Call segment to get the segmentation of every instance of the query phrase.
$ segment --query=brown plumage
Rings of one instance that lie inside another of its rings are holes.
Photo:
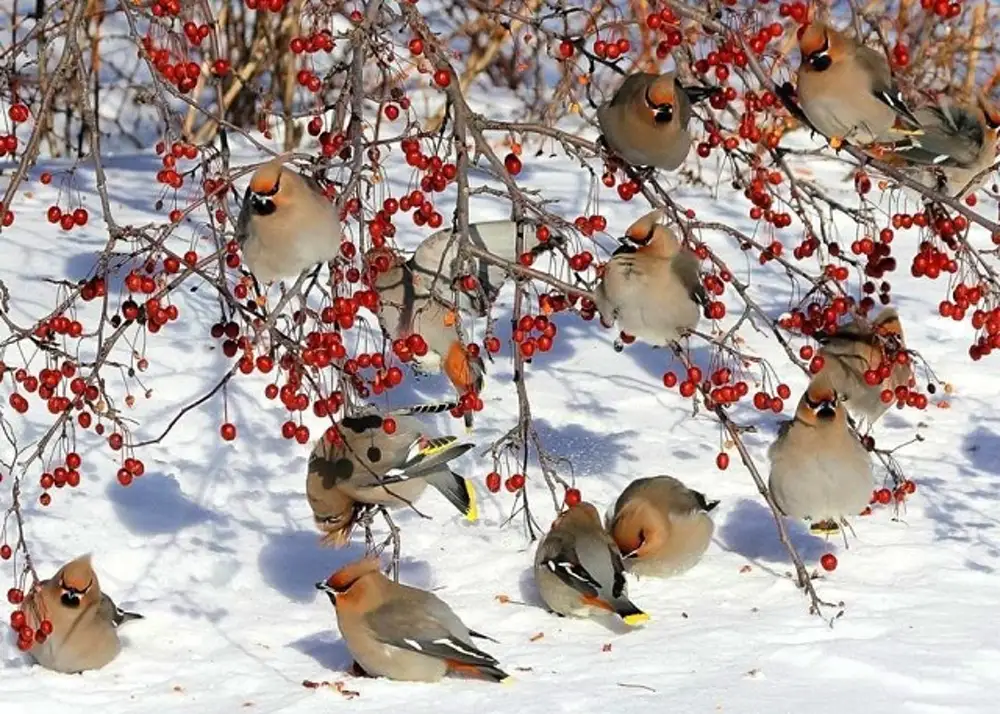
[[[825,530],[835,529],[838,522],[857,515],[867,507],[872,493],[873,481],[870,454],[849,431],[846,410],[837,392],[830,386],[827,375],[821,373],[814,377],[799,403],[794,418],[781,424],[777,438],[768,451],[771,464],[769,489],[779,509],[789,517],[811,521],[814,529]]]
[[[360,668],[367,674],[396,680],[435,682],[450,673],[472,676],[496,682],[507,681],[508,675],[500,669],[498,661],[474,644],[473,638],[491,639],[468,628],[444,601],[431,593],[391,581],[383,575],[376,558],[367,558],[341,568],[327,580],[316,584],[316,588],[326,593],[335,607],[338,625],[345,644]]]
[[[110,597],[102,593],[97,576],[93,569],[90,555],[84,555],[66,564],[50,579],[40,582],[36,588],[26,596],[21,608],[25,615],[28,626],[36,630],[45,619],[52,624],[52,632],[43,643],[34,645],[29,652],[42,667],[64,673],[74,673],[102,668],[112,661],[119,654],[121,647],[116,628],[124,622],[142,618],[140,614],[127,612],[117,607]]]
[[[365,506],[378,505],[394,508],[403,508],[415,503],[429,484],[437,489],[471,522],[477,519],[475,491],[470,481],[452,471],[447,464],[473,447],[471,443],[461,443],[453,436],[434,436],[426,434],[417,420],[404,414],[395,414],[396,431],[390,435],[383,428],[384,418],[375,412],[356,417],[345,417],[339,424],[340,441],[334,444],[324,436],[316,442],[308,465],[306,493],[318,529],[324,533],[322,543],[340,548],[347,543],[358,516]]]
[[[565,616],[589,617],[611,613],[617,615],[628,625],[637,625],[650,619],[629,599],[621,553],[613,540],[605,531],[597,511],[592,504],[583,502],[569,508],[556,519],[551,529],[538,544],[534,564],[534,575],[542,599],[552,611]]]
[[[597,112],[599,126],[606,143],[621,159],[636,167],[651,166],[671,171],[678,168],[687,156],[692,142],[688,127],[692,114],[691,105],[710,95],[715,89],[682,86],[673,73],[660,74],[636,73],[627,76],[612,98],[601,105]]]
[[[835,144],[842,139],[861,145],[901,138],[902,134],[920,134],[919,122],[907,106],[904,98],[892,75],[884,55],[822,22],[813,22],[804,28],[799,37],[800,60],[797,91],[801,108],[812,125]]]
[[[699,561],[708,547],[714,530],[714,523],[708,513],[718,505],[719,501],[708,501],[703,494],[687,487],[676,478],[663,475],[634,480],[618,498],[608,519],[608,530],[622,553],[626,569],[639,575],[669,577],[687,571]]]
[[[485,379],[485,366],[479,355],[471,355],[463,346],[467,339],[462,330],[459,317],[453,308],[430,291],[431,280],[414,270],[412,265],[386,249],[376,249],[370,253],[368,263],[374,267],[382,257],[389,269],[377,273],[372,284],[379,294],[378,317],[383,330],[391,340],[404,340],[415,334],[422,337],[426,347],[424,354],[413,353],[413,363],[419,371],[435,374],[443,371],[459,395],[482,392]],[[472,427],[472,415],[466,412],[466,427]]]
[[[1000,111],[985,95],[979,94],[973,103],[959,103],[942,96],[935,103],[917,110],[916,115],[923,129],[923,134],[897,143],[893,151],[881,157],[888,162],[911,167],[924,185],[937,188],[955,197],[960,197],[979,189],[989,179],[996,167],[998,143],[1000,139]]]
[[[701,305],[707,300],[699,275],[699,260],[691,250],[682,246],[673,232],[659,223],[663,211],[656,210],[645,215],[629,227],[622,245],[605,265],[603,275],[595,293],[595,301],[603,324],[608,327],[617,324],[622,331],[655,346],[667,345],[675,342],[686,332],[696,327],[700,317]]]
[[[317,264],[331,260],[337,255],[342,237],[342,227],[336,209],[316,181],[300,174],[277,158],[260,166],[254,173],[245,193],[236,229],[237,240],[242,246],[244,262],[259,280],[265,283],[282,278],[292,278]]]
[[[814,336],[823,345],[818,353],[825,361],[820,373],[839,396],[849,411],[856,417],[863,417],[871,424],[878,420],[894,401],[882,402],[881,393],[887,389],[894,391],[897,387],[907,385],[913,373],[911,362],[899,363],[897,355],[905,354],[906,345],[899,316],[895,308],[885,308],[870,324],[854,319],[830,335],[820,333]],[[869,384],[865,376],[868,371],[878,372],[881,367],[886,374],[874,385]]]

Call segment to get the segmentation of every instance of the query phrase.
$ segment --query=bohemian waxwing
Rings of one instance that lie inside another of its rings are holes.
[[[849,430],[846,409],[840,397],[822,373],[815,376],[800,400],[795,417],[780,425],[777,438],[768,451],[771,464],[769,487],[772,496],[780,511],[788,517],[810,521],[813,532],[835,532],[846,518],[856,516],[867,507],[873,491],[872,465],[869,453]]]
[[[799,46],[801,55],[797,91],[800,106],[813,127],[836,144],[845,140],[862,145],[902,138],[902,134],[920,134],[920,123],[909,109],[891,73],[886,56],[822,22],[813,22],[800,31]],[[902,126],[894,128],[898,119]]]
[[[959,104],[943,96],[934,104],[917,110],[916,115],[925,133],[898,143],[894,151],[884,158],[891,163],[899,162],[923,169],[922,183],[940,189],[955,197],[960,197],[981,187],[992,173],[989,169],[995,168],[1000,130],[1000,111],[981,93],[974,104]]]
[[[409,269],[413,300],[422,300],[433,294],[447,302],[453,303],[460,311],[479,317],[486,317],[491,303],[496,299],[508,274],[506,269],[471,256],[465,265],[453,264],[458,254],[459,241],[455,231],[449,228],[437,231],[421,242],[403,268]],[[519,256],[517,252],[518,222],[509,220],[498,220],[469,224],[469,237],[471,244],[509,262],[516,262]],[[565,237],[551,232],[543,242],[538,240],[538,226],[530,221],[522,221],[525,252],[535,257],[555,249],[565,243]],[[467,275],[475,277],[479,290],[463,290],[458,280]]]
[[[297,172],[278,158],[265,163],[256,170],[245,193],[236,228],[236,238],[242,247],[244,262],[260,282],[266,283],[282,278],[292,278],[317,264],[331,260],[337,255],[342,237],[342,227],[336,208],[316,181]]]
[[[655,346],[663,346],[675,342],[687,331],[696,327],[706,295],[699,276],[699,260],[691,250],[682,246],[672,231],[659,223],[663,211],[655,210],[645,215],[629,227],[621,245],[605,265],[603,276],[595,292],[595,301],[604,325],[609,328],[616,323],[622,331]]]
[[[707,549],[714,531],[714,522],[708,514],[720,501],[708,501],[703,494],[687,487],[681,481],[669,476],[662,475],[634,480],[620,495],[608,516],[608,530],[623,555],[625,567],[629,572],[656,577],[668,577],[682,573],[696,564]]]
[[[390,267],[387,271],[378,273],[372,284],[380,296],[377,313],[381,328],[392,341],[403,340],[419,335],[424,340],[415,350],[411,350],[414,365],[419,372],[434,374],[444,372],[459,395],[482,392],[485,381],[485,366],[479,354],[470,354],[465,346],[467,339],[456,311],[443,299],[427,292],[419,295],[416,284],[417,275],[402,257],[381,248],[380,252],[388,258]],[[467,410],[464,415],[466,428],[471,428],[473,424],[472,413]]]
[[[882,416],[896,398],[884,403],[881,398],[882,392],[887,389],[894,391],[897,387],[907,385],[912,374],[911,362],[899,363],[896,356],[906,351],[904,337],[897,310],[886,307],[870,324],[855,319],[831,334],[817,333],[813,336],[822,346],[818,354],[825,360],[820,373],[855,417],[866,419],[871,425]],[[866,380],[866,373],[879,372],[881,366],[885,374],[872,385]]]
[[[40,582],[35,590],[27,595],[21,609],[25,614],[27,626],[37,630],[45,619],[52,624],[52,632],[43,643],[34,645],[29,652],[42,667],[62,673],[74,673],[102,668],[117,656],[121,647],[117,632],[118,625],[131,620],[142,619],[142,615],[125,611],[118,607],[108,595],[102,593],[97,576],[92,567],[90,555],[84,555],[66,564],[50,579]]]
[[[692,140],[687,128],[692,115],[692,105],[711,95],[717,89],[694,86],[684,87],[671,71],[664,74],[637,73],[627,76],[612,98],[601,105],[597,111],[598,123],[605,141],[612,151],[625,161],[636,167],[651,166],[671,171],[678,168],[687,156]]]
[[[343,567],[323,582],[316,583],[316,588],[326,593],[335,607],[338,625],[344,642],[359,667],[367,674],[396,680],[436,682],[449,673],[467,675],[498,682],[509,679],[499,667],[497,659],[477,648],[472,638],[492,639],[466,627],[448,605],[432,593],[390,581],[380,570],[377,558],[367,558]]]
[[[550,530],[537,546],[534,564],[535,579],[542,599],[553,612],[563,616],[589,617],[601,614],[613,613],[632,626],[645,622],[650,618],[629,600],[621,554],[617,546],[604,530],[599,514],[592,504],[583,502],[569,508],[557,517]]]
[[[343,418],[339,425],[340,441],[336,444],[323,437],[317,441],[308,464],[307,496],[318,529],[325,534],[322,540],[324,544],[340,547],[346,544],[361,508],[372,505],[399,508],[411,505],[420,498],[428,484],[435,486],[470,522],[477,519],[475,491],[471,482],[450,470],[448,463],[474,447],[469,443],[459,443],[456,436],[427,436],[417,420],[404,414],[392,417],[397,427],[391,435],[384,430],[385,418],[380,414],[368,413],[361,416]]]

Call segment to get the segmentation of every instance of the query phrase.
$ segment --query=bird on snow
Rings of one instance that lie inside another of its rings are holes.
[[[628,485],[616,501],[608,519],[608,530],[622,553],[626,569],[634,574],[658,577],[670,577],[686,571],[699,561],[707,549],[714,531],[714,523],[709,514],[720,502],[707,500],[704,494],[689,488],[676,478],[662,475],[637,479]]]
[[[62,566],[52,578],[40,582],[35,589],[26,596],[21,608],[30,629],[38,630],[44,620],[51,623],[51,633],[41,643],[36,642],[29,651],[33,658],[44,668],[63,673],[75,673],[102,668],[116,658],[122,648],[117,631],[122,623],[143,618],[140,614],[126,611],[118,607],[108,595],[102,592],[88,553]]]
[[[340,568],[325,581],[316,583],[316,588],[326,593],[335,607],[338,626],[344,641],[356,663],[367,675],[405,681],[437,682],[448,673],[501,682],[510,679],[494,657],[479,649],[472,639],[492,639],[467,627],[446,603],[432,593],[391,581],[380,571],[378,559],[367,558]]]
[[[629,625],[638,625],[650,618],[629,600],[621,554],[618,547],[604,529],[597,511],[591,503],[582,502],[570,507],[557,517],[550,530],[538,544],[534,564],[535,579],[542,599],[553,612],[563,616],[591,617],[596,615],[612,613]]]

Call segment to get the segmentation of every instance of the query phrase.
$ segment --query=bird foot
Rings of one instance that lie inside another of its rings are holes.
[[[825,520],[810,525],[810,532],[814,534],[819,534],[828,535],[840,532],[840,526],[835,520]]]
[[[348,674],[355,677],[364,678],[372,678],[372,676],[368,673],[359,665],[357,661],[353,661],[348,671]]]
[[[839,151],[843,146],[846,140],[842,137],[837,136],[833,136],[828,139],[830,147],[836,151]]]

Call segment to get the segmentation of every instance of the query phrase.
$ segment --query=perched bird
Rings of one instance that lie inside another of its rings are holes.
[[[878,420],[889,408],[894,399],[884,403],[881,397],[883,391],[907,385],[913,373],[911,362],[900,363],[897,356],[905,353],[906,349],[902,327],[897,311],[893,308],[885,308],[870,324],[854,319],[831,334],[820,332],[813,335],[822,346],[818,353],[824,361],[820,374],[836,392],[847,408],[855,417],[864,418],[871,424]]]
[[[597,511],[591,503],[582,502],[569,508],[557,517],[550,530],[537,546],[534,564],[534,574],[542,599],[551,610],[562,616],[588,617],[600,614],[613,613],[629,625],[638,625],[650,618],[629,600],[621,554],[618,547],[605,531]]]
[[[904,134],[920,134],[920,122],[909,109],[891,73],[887,59],[884,55],[822,22],[813,22],[800,31],[799,46],[801,57],[797,78],[797,93],[802,110],[814,128],[827,137],[836,149],[844,140],[863,145],[900,138]]]
[[[44,641],[33,646],[30,653],[42,667],[64,673],[74,673],[103,668],[119,654],[121,646],[117,632],[118,626],[131,620],[142,619],[142,615],[126,611],[118,607],[110,597],[102,592],[88,553],[64,565],[53,577],[38,584],[37,588],[27,595],[21,608],[25,615],[27,625],[36,631],[44,620],[51,623],[52,631]]]
[[[455,436],[428,437],[414,417],[401,414],[393,417],[396,429],[390,434],[384,429],[386,418],[374,412],[360,416],[343,418],[339,424],[340,441],[334,443],[323,437],[316,442],[308,466],[306,493],[318,529],[325,534],[323,543],[337,547],[346,544],[361,508],[372,505],[399,508],[411,505],[421,496],[427,485],[435,486],[470,522],[477,519],[475,491],[471,482],[450,470],[448,463],[473,447],[472,443],[459,443]]]
[[[595,301],[604,325],[609,328],[616,323],[622,331],[655,346],[661,346],[676,342],[685,332],[695,328],[700,318],[700,306],[708,301],[699,276],[699,259],[690,249],[683,247],[671,230],[659,223],[663,211],[657,210],[645,215],[629,227],[621,245],[605,265],[603,276],[595,292]]]
[[[338,252],[342,237],[342,227],[337,210],[315,180],[300,174],[277,158],[261,166],[255,171],[245,193],[236,228],[236,240],[242,246],[244,261],[259,281],[265,283],[282,278],[296,277],[303,271],[319,263],[333,259]]]
[[[445,373],[459,395],[482,392],[485,382],[485,366],[482,358],[466,349],[468,337],[461,323],[459,311],[477,317],[485,317],[506,276],[505,270],[472,256],[462,265],[457,264],[459,241],[454,229],[444,229],[433,234],[423,241],[408,260],[386,248],[376,248],[369,252],[366,262],[375,273],[372,285],[379,295],[377,314],[382,331],[394,342],[403,341],[417,371],[427,374]],[[515,261],[518,257],[517,249],[518,223],[513,221],[492,221],[469,225],[469,238],[472,245],[508,261]],[[538,226],[525,221],[523,229],[525,251],[536,256],[553,249],[565,242],[564,236],[550,235],[546,241],[538,241]],[[468,429],[473,425],[473,412],[463,408],[463,416]],[[461,284],[469,275],[475,279],[471,291]]]
[[[936,103],[917,109],[916,114],[924,133],[918,137],[912,137],[895,144],[892,151],[882,158],[891,163],[900,163],[923,169],[922,183],[957,197],[973,192],[982,186],[996,167],[998,143],[1000,139],[1000,111],[981,93],[974,104],[959,104],[943,95]]]
[[[810,521],[814,532],[835,532],[846,518],[856,516],[867,507],[874,489],[870,454],[848,429],[847,413],[843,403],[824,375],[815,376],[800,400],[795,416],[780,426],[777,438],[768,451],[771,463],[769,489],[778,508],[788,517]]]
[[[628,75],[612,98],[601,105],[597,111],[598,124],[607,146],[623,160],[636,167],[650,166],[672,171],[680,166],[688,154],[692,141],[688,128],[692,113],[692,106],[715,93],[718,89],[695,86],[683,86],[673,73],[655,74],[641,72]]]
[[[714,528],[714,522],[708,514],[718,505],[720,501],[708,501],[704,494],[689,488],[676,478],[663,475],[649,478],[640,478],[629,484],[616,501],[608,519],[608,530],[622,553],[626,569],[638,575],[668,577],[682,573],[696,564],[707,550]]]
[[[335,607],[338,625],[345,644],[358,665],[367,674],[396,680],[436,682],[449,673],[466,675],[498,682],[509,679],[495,658],[479,649],[472,638],[492,639],[467,627],[446,603],[433,594],[416,588],[392,582],[380,572],[378,559],[367,558],[343,567],[323,582],[316,583],[316,588],[326,593]]]

